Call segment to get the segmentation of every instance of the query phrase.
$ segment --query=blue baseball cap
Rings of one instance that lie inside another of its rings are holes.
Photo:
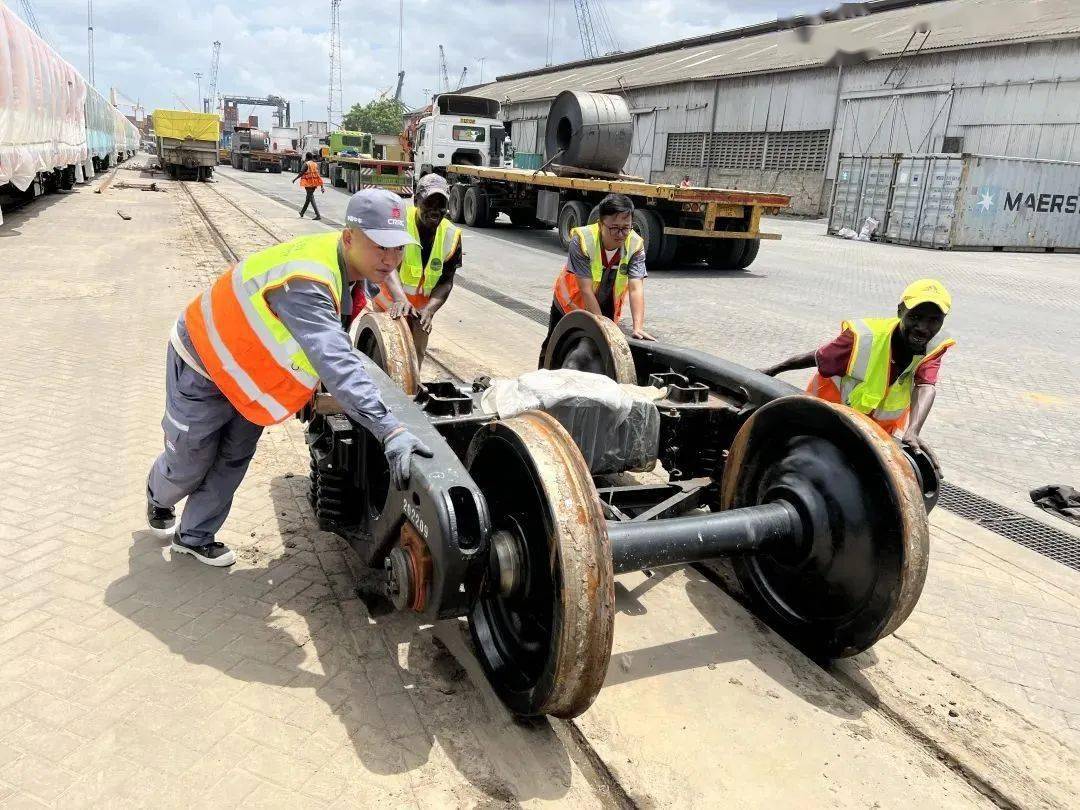
[[[348,202],[345,217],[348,227],[361,230],[369,238],[381,247],[388,248],[419,244],[420,243],[408,234],[405,221],[406,209],[404,201],[397,195],[385,189],[364,189],[354,194]]]

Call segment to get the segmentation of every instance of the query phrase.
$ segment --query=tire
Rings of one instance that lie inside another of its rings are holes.
[[[658,215],[649,210],[635,209],[633,215],[633,228],[645,242],[646,264],[650,266],[660,264],[661,255],[663,247],[663,223]]]
[[[487,193],[477,186],[471,186],[465,193],[463,210],[465,224],[474,227],[486,227],[490,222],[490,213],[488,207]]]
[[[593,207],[589,214],[587,222],[588,225],[592,225],[599,221],[600,214],[599,213],[599,205]]]
[[[564,204],[560,210],[558,224],[559,239],[564,249],[569,247],[572,230],[588,223],[589,210],[586,204],[580,201],[571,201]]]
[[[753,263],[757,256],[760,248],[761,239],[754,239],[752,240],[743,240],[745,243],[745,249],[735,269],[745,269]]]
[[[66,167],[61,172],[59,183],[60,190],[71,190],[75,184],[75,171],[74,167]]]
[[[679,238],[673,235],[663,234],[662,241],[658,264],[661,267],[668,267],[673,264],[679,248]]]
[[[451,221],[457,224],[462,224],[464,221],[464,201],[465,187],[461,184],[455,184],[451,187],[448,202],[448,214]]]
[[[708,260],[711,269],[720,270],[731,270],[740,269],[743,255],[747,248],[747,240],[735,239],[717,239],[712,242],[716,243],[711,247]]]

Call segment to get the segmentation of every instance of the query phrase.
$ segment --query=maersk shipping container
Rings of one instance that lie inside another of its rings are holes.
[[[1080,251],[1080,163],[969,154],[905,154],[857,156],[840,154],[827,231],[833,235],[846,226],[858,232],[868,216],[879,221],[874,240],[942,249],[1033,251]]]

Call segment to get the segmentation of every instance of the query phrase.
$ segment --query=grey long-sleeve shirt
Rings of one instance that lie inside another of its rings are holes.
[[[370,431],[381,442],[401,424],[382,402],[378,390],[352,346],[326,285],[302,279],[273,290],[267,296],[268,304],[302,348],[322,382],[342,407],[348,416]],[[177,333],[187,349],[197,358],[181,314]],[[351,311],[351,293],[347,292],[342,302],[343,311]]]

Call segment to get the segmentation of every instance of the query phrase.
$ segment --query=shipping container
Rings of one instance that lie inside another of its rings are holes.
[[[941,249],[1080,252],[1080,163],[971,154],[929,154],[855,155],[840,154],[827,231],[832,235],[846,227],[858,232],[869,216],[879,221],[873,240]]]

